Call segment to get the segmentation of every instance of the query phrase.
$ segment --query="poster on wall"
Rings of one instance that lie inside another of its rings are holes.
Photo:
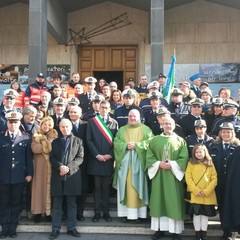
[[[23,85],[28,84],[28,74],[29,70],[28,65],[2,64],[0,64],[0,84],[10,84],[13,80],[17,80]],[[52,84],[52,75],[57,74],[61,75],[63,81],[69,80],[70,78],[70,65],[47,65],[47,74],[46,78],[47,84]]]
[[[240,83],[240,64],[200,64],[199,67],[199,72],[202,80],[206,82],[215,84],[216,83],[222,83],[220,84],[227,83]]]

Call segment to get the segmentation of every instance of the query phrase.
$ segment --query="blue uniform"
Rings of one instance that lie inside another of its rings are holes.
[[[16,137],[12,142],[7,130],[6,132],[0,135],[0,154],[1,158],[0,165],[0,219],[2,227],[2,231],[10,234],[16,231],[18,223],[19,216],[21,209],[22,194],[24,189],[25,181],[26,176],[33,176],[33,164],[31,148],[31,142],[29,136],[20,132],[20,130]]]

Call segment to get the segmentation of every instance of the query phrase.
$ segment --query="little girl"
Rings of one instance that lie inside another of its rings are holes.
[[[185,177],[187,185],[187,189],[190,193],[191,197],[189,201],[190,205],[189,212],[190,216],[193,216],[193,223],[196,235],[196,240],[207,240],[207,236],[208,218],[216,215],[215,205],[217,204],[216,196],[215,192],[215,188],[217,184],[217,174],[211,158],[207,149],[205,145],[201,144],[196,144],[193,149],[192,153],[192,157],[189,162],[185,173]]]

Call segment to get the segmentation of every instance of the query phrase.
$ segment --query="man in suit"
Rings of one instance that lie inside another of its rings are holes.
[[[113,152],[113,139],[118,129],[118,122],[109,116],[110,107],[110,103],[105,100],[100,103],[100,114],[89,120],[87,130],[87,143],[89,150],[90,154],[88,160],[88,174],[93,175],[94,177],[94,195],[95,215],[92,220],[94,222],[98,222],[101,215],[101,211],[103,210],[103,218],[108,222],[112,221],[112,220],[109,214],[109,208],[110,186],[113,170],[114,157]]]
[[[62,213],[62,206],[63,198],[66,197],[67,207],[67,234],[76,237],[80,237],[80,233],[76,230],[77,202],[76,204],[77,196],[81,195],[81,171],[80,166],[83,161],[83,157],[84,153],[82,141],[71,133],[72,129],[72,122],[68,119],[62,119],[59,125],[62,136],[56,139],[52,142],[52,151],[50,155],[50,161],[52,165],[51,188],[51,195],[53,198],[52,223],[52,232],[49,239],[55,239],[59,236],[61,227]]]
[[[73,127],[72,131],[73,135],[81,139],[83,143],[84,151],[84,160],[82,164],[81,165],[82,187],[82,195],[77,197],[77,220],[82,221],[86,220],[85,219],[83,214],[85,205],[86,193],[88,190],[88,185],[89,181],[87,173],[87,161],[88,151],[87,149],[86,138],[87,122],[82,120],[81,119],[82,113],[82,109],[78,106],[71,106],[69,109],[69,117]]]
[[[83,114],[90,110],[91,106],[90,104],[92,99],[97,95],[97,92],[94,90],[97,82],[97,79],[93,77],[88,77],[84,79],[84,80],[86,91],[85,93],[79,95],[78,98],[80,102],[80,106],[82,109]]]
[[[18,224],[19,215],[21,210],[22,195],[25,183],[26,182],[30,182],[32,180],[33,172],[33,163],[31,149],[31,142],[29,136],[21,132],[19,129],[21,123],[20,121],[22,117],[21,113],[12,111],[6,114],[7,124],[7,131],[1,134],[0,139],[0,154],[1,158],[0,165],[0,220],[2,228],[2,231],[0,235],[1,239],[9,237],[13,238],[17,237],[16,229]]]

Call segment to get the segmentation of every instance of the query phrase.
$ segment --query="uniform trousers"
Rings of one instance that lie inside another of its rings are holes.
[[[18,183],[16,184],[0,184],[0,220],[2,228],[2,231],[9,232],[15,232],[18,224],[19,217],[22,207],[23,190],[24,188],[25,183]]]

